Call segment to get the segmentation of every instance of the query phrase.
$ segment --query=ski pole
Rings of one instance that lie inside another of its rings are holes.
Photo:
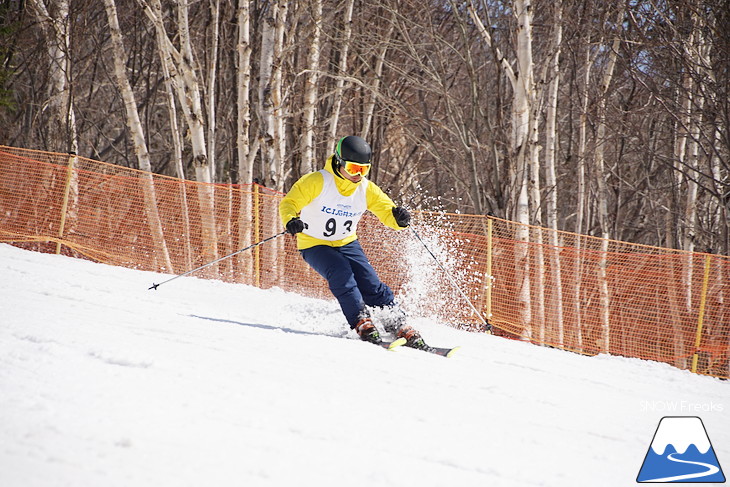
[[[158,284],[154,284],[147,290],[157,289],[161,285],[181,277],[185,276],[216,263],[233,256],[258,246],[266,242],[274,239],[287,233],[286,230],[267,238],[249,246],[210,262],[199,267],[191,270],[179,275],[173,277],[169,279]]]
[[[451,274],[441,263],[435,255],[425,243],[413,227],[411,227],[412,232],[428,252],[432,256],[434,260],[446,275],[451,283],[459,292],[466,301],[477,316],[486,327],[487,330],[491,331],[491,325],[483,317],[466,294],[463,291]]]

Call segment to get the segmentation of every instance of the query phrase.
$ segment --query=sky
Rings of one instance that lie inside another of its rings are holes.
[[[0,243],[0,483],[3,487],[98,486],[489,486],[633,486],[662,416],[700,416],[721,466],[730,468],[730,383],[673,368],[667,364],[602,355],[589,357],[503,338],[458,330],[413,312],[408,319],[432,346],[461,346],[451,359],[403,347],[391,352],[361,341],[348,329],[335,301],[311,299],[277,289],[263,289],[186,276],[149,291],[151,285],[172,277],[48,254],[36,253]]]

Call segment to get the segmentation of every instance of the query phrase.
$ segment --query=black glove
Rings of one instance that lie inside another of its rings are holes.
[[[401,207],[393,207],[392,212],[397,224],[401,227],[408,227],[410,224],[411,216],[409,212],[405,208]]]
[[[292,235],[295,235],[303,231],[308,226],[302,221],[301,221],[299,217],[293,217],[286,225],[286,231]]]

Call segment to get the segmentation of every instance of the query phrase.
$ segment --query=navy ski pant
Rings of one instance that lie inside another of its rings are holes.
[[[330,290],[338,301],[343,312],[351,328],[357,324],[360,314],[366,306],[380,307],[392,305],[394,300],[394,295],[390,288],[380,280],[367,258],[358,240],[356,240],[340,248],[323,245],[311,247],[300,251],[305,261],[323,277],[327,280]]]

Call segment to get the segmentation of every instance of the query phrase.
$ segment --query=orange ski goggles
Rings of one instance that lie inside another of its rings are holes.
[[[372,164],[363,164],[351,161],[342,161],[342,164],[345,170],[349,175],[354,176],[360,175],[364,177],[369,173]]]

